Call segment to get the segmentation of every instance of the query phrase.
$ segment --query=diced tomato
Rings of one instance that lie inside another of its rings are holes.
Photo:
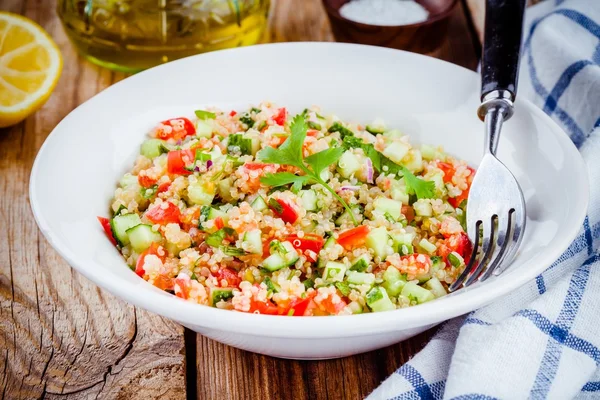
[[[267,166],[272,166],[273,164],[260,163],[256,162],[248,162],[244,164],[244,168],[248,170],[261,170],[265,168]]]
[[[192,164],[195,159],[195,151],[187,149],[189,150],[180,150],[170,151],[167,155],[167,170],[169,174],[189,175],[193,172],[188,170],[185,167]]]
[[[195,134],[195,127],[193,123],[188,119],[183,117],[166,120],[161,122],[161,126],[157,130],[156,134],[158,138],[163,140],[170,139],[180,140],[187,136]]]
[[[143,267],[146,256],[150,255],[154,255],[158,257],[164,262],[164,256],[162,256],[158,253],[159,243],[153,242],[150,247],[140,254],[137,261],[135,271],[141,278],[146,273]]]
[[[280,205],[277,207],[269,206],[277,216],[287,223],[293,224],[298,220],[298,215],[294,208],[284,200],[280,199],[274,199]]]
[[[449,267],[450,264],[447,258],[448,254],[455,252],[459,254],[465,260],[465,264],[469,262],[472,252],[473,248],[472,244],[466,233],[462,232],[457,234],[452,235],[446,239],[445,239],[443,244],[439,246],[438,251],[438,255],[444,258],[444,260]]]
[[[442,170],[443,174],[444,172],[443,180],[446,184],[447,183],[451,182],[453,177],[455,173],[455,168],[451,164],[444,162],[438,161],[437,163],[437,167]]]
[[[233,117],[238,114],[237,113],[235,110],[233,110],[228,114],[232,117]]]
[[[259,301],[255,299],[251,299],[250,308],[248,312],[253,313],[257,312],[261,314],[273,315],[277,315],[279,310],[277,306],[273,304],[270,300],[263,301]]]
[[[190,294],[191,288],[191,279],[186,276],[183,278],[178,277],[174,279],[174,291],[176,296],[184,299],[188,299]]]
[[[311,137],[317,136],[320,131],[318,130],[313,129],[309,129],[308,131],[307,129],[307,136],[313,136]]]
[[[110,220],[107,218],[98,216],[97,218],[104,230],[111,243],[116,246],[117,244],[116,240],[113,235],[112,230],[110,223]]]
[[[181,216],[181,212],[179,208],[174,204],[170,202],[166,202],[155,206],[148,210],[145,215],[150,221],[156,224],[179,223]],[[167,204],[166,208],[162,208],[164,204]]]
[[[313,300],[312,300],[316,293],[317,292],[313,292],[304,298],[299,297],[294,300],[290,303],[288,308],[284,315],[295,316],[305,316],[309,305]]]
[[[218,231],[224,227],[224,222],[222,217],[220,216],[216,218],[215,219],[214,224]]]
[[[218,270],[216,274],[217,281],[221,287],[238,287],[241,282],[242,281],[237,272],[230,268],[225,267]],[[226,281],[225,285],[222,284],[222,281]]]
[[[165,182],[158,186],[157,191],[157,193],[161,193],[166,192],[169,188],[171,184],[171,182]]]
[[[365,243],[366,237],[370,231],[369,226],[363,225],[358,227],[347,230],[341,233],[340,234],[337,240],[339,244],[348,250],[361,245]]]
[[[297,249],[304,253],[308,250],[312,251],[318,255],[324,244],[324,240],[321,236],[314,234],[305,234],[301,239],[296,235],[290,235],[285,239],[288,241]],[[314,262],[316,261],[316,255],[314,256],[307,254],[309,261]]]
[[[263,258],[267,258],[270,254],[270,246],[271,240],[267,240],[263,242]]]
[[[344,300],[340,300],[339,302],[334,304],[332,300],[332,296],[329,296],[325,298],[316,303],[321,310],[325,311],[330,314],[337,314],[347,305],[345,301]]]
[[[282,126],[285,124],[286,116],[287,113],[286,108],[281,108],[277,111],[279,112],[273,117],[274,123],[275,121],[278,125]]]
[[[154,286],[155,286],[162,290],[173,290],[174,284],[174,279],[161,274],[161,275],[156,276],[158,277],[154,280]]]
[[[147,176],[148,175],[140,175],[142,174],[138,175],[138,182],[140,185],[141,186],[145,188],[149,188],[155,185],[156,184],[156,180]]]
[[[456,208],[460,207],[461,203],[468,198],[470,188],[466,188],[468,189],[462,191],[462,192],[459,196],[455,197],[450,197],[448,198],[448,202],[452,207]]]
[[[409,224],[414,219],[415,215],[413,207],[412,207],[409,205],[402,205],[401,212],[406,218]]]

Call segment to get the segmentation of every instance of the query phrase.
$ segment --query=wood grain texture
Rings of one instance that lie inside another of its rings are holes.
[[[59,121],[76,106],[124,76],[100,69],[78,58],[64,34],[54,11],[55,6],[53,1],[4,1],[1,8],[25,15],[41,24],[55,39],[64,54],[64,69],[57,89],[43,108],[23,122],[11,128],[0,129],[0,210],[0,296],[0,399],[64,398],[75,399],[103,398],[108,399],[156,398],[185,399],[185,377],[183,329],[179,325],[131,306],[101,290],[71,269],[49,245],[39,232],[33,218],[28,200],[29,173],[35,156],[44,139]]]
[[[302,400],[337,399],[361,399],[371,392],[386,378],[423,347],[435,332],[434,328],[404,342],[379,350],[338,360],[316,361],[303,361],[283,360],[235,349],[198,335],[197,348],[197,399],[241,399],[279,400],[284,399]],[[302,8],[299,0],[275,0],[271,21],[270,41],[332,41],[329,23],[319,0],[302,0]],[[447,39],[433,56],[455,63],[474,70],[479,60],[468,27],[462,3],[458,2],[449,24]]]

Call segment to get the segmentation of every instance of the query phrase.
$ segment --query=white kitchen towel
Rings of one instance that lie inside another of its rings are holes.
[[[597,249],[600,242],[600,0],[548,0],[527,9],[518,96],[527,97],[547,113],[568,133],[586,161],[591,187],[589,211],[577,238],[556,262],[535,280],[493,304],[445,323],[427,346],[386,380],[369,396],[369,400],[386,399],[600,399],[600,254]]]

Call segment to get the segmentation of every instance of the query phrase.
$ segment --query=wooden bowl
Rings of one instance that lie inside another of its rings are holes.
[[[424,54],[433,52],[440,47],[446,35],[450,15],[458,0],[415,0],[429,12],[428,20],[418,23],[406,25],[391,26],[371,25],[353,21],[343,17],[338,10],[350,0],[322,0],[328,15],[333,33],[337,41],[373,45],[405,50]]]

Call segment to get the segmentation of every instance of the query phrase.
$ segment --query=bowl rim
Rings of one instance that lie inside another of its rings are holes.
[[[518,106],[546,121],[550,132],[572,158],[572,163],[581,173],[573,177],[584,191],[576,198],[577,206],[573,214],[576,223],[564,230],[550,249],[533,260],[527,260],[518,267],[524,272],[511,280],[491,280],[482,285],[462,289],[450,295],[442,303],[434,301],[412,307],[381,313],[370,313],[348,316],[330,316],[322,318],[258,315],[219,309],[188,302],[161,291],[146,290],[140,294],[138,289],[144,285],[152,286],[145,281],[135,283],[119,279],[111,279],[114,274],[107,275],[102,268],[90,268],[90,261],[76,255],[65,242],[52,232],[40,205],[43,201],[37,191],[37,176],[47,149],[60,133],[61,129],[77,112],[84,112],[98,98],[109,96],[128,81],[142,79],[146,74],[193,62],[199,57],[217,57],[226,52],[265,51],[278,47],[351,47],[358,51],[363,50],[379,52],[402,52],[405,57],[425,58],[434,63],[446,63],[475,75],[476,73],[463,67],[423,55],[400,50],[356,44],[319,42],[295,42],[257,45],[249,47],[229,49],[188,57],[155,67],[127,78],[103,90],[74,109],[53,129],[40,148],[31,169],[29,191],[31,208],[38,227],[49,243],[69,265],[100,287],[134,305],[189,326],[214,330],[242,333],[251,336],[299,338],[337,338],[386,333],[435,324],[477,309],[522,286],[533,279],[553,263],[568,247],[579,231],[586,215],[589,201],[589,184],[586,165],[581,155],[567,135],[551,118],[527,99],[518,99]]]
[[[450,16],[459,0],[450,0],[447,7],[442,11],[433,15],[430,13],[425,21],[410,24],[394,25],[385,25],[369,24],[349,19],[341,15],[338,8],[333,7],[330,3],[330,0],[322,0],[322,3],[328,15],[338,20],[343,22],[357,25],[358,27],[367,29],[370,28],[391,29],[408,28],[417,28],[431,25],[432,23],[446,19]]]

